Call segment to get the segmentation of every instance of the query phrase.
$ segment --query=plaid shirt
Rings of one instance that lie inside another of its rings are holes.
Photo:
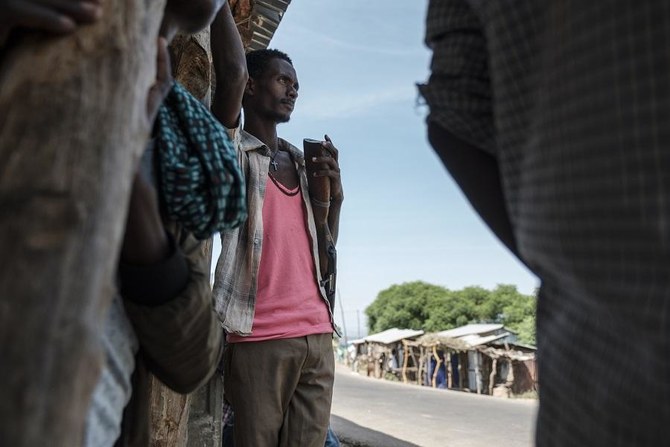
[[[430,82],[420,89],[431,109],[429,119],[463,140],[497,157],[507,209],[521,256],[543,282],[538,302],[537,327],[540,397],[536,442],[542,446],[637,446],[665,445],[670,437],[670,4],[665,0],[634,2],[626,0],[520,0],[514,1],[432,0],[428,11],[426,41],[433,51]]]
[[[231,405],[224,399],[223,403],[222,420],[222,426],[224,427],[228,425],[233,425],[234,421],[234,411]]]
[[[254,317],[257,287],[257,279],[263,240],[263,222],[262,211],[271,153],[268,147],[254,136],[240,129],[228,130],[238,149],[240,165],[247,181],[248,219],[241,227],[221,232],[222,251],[217,264],[213,289],[217,309],[226,332],[250,336]],[[312,252],[320,293],[328,306],[331,322],[334,326],[333,317],[320,274],[316,227],[309,197],[303,152],[284,140],[279,139],[280,148],[289,152],[295,163],[299,176],[301,193],[307,214],[308,226],[312,244]]]

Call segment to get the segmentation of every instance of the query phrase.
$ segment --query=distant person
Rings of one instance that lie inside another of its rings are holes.
[[[652,0],[642,3],[617,0],[590,2],[570,0],[520,1],[432,0],[428,8],[426,42],[433,51],[430,81],[419,88],[430,107],[427,132],[432,145],[477,212],[505,244],[542,280],[538,298],[537,329],[540,402],[535,441],[540,446],[655,446],[668,444],[670,433],[670,187],[670,8],[666,0]]]
[[[328,274],[334,265],[334,257],[320,259],[320,254],[334,248],[338,236],[339,216],[343,198],[337,150],[327,136],[320,146],[327,154],[316,159],[321,169],[309,172],[310,179],[325,181],[330,192],[329,198],[319,200],[309,185],[305,159],[301,151],[277,135],[277,125],[289,121],[298,96],[298,79],[291,60],[285,53],[275,50],[257,50],[247,54],[248,83],[243,91],[244,126],[230,131],[238,146],[240,162],[246,175],[249,218],[241,228],[222,232],[222,251],[216,267],[214,293],[227,338],[223,367],[225,397],[234,410],[234,444],[238,446],[283,446],[324,447],[329,423],[334,373],[332,302],[328,298],[333,285]]]

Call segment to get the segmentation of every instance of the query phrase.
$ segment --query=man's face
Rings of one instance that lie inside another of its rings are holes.
[[[284,60],[279,58],[274,58],[270,60],[267,68],[262,76],[257,79],[253,79],[253,90],[247,98],[247,108],[251,107],[254,113],[278,123],[288,122],[295,105],[298,95],[299,84],[297,78],[296,72],[291,64]]]

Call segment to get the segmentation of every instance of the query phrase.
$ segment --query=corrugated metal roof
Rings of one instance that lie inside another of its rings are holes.
[[[267,48],[279,24],[291,1],[292,0],[256,0],[253,4],[253,8],[250,19],[250,24],[251,38],[248,49],[253,50]]]
[[[469,324],[461,327],[439,332],[437,335],[447,337],[458,338],[463,337],[469,335],[474,335],[486,333],[502,329],[504,324]]]
[[[375,334],[370,335],[364,338],[365,341],[374,343],[389,344],[393,343],[409,338],[413,338],[421,335],[425,332],[423,330],[419,330],[403,329],[393,328],[382,332]]]
[[[483,345],[502,338],[508,337],[510,335],[509,331],[504,333],[495,335],[485,336],[484,337],[474,334],[467,335],[459,338],[458,339],[463,341],[472,347]]]
[[[451,349],[459,351],[466,351],[470,349],[470,345],[469,345],[460,339],[456,338],[439,336],[438,334],[434,333],[430,333],[422,336],[417,340],[418,343],[425,346],[430,346],[439,345],[444,346]]]

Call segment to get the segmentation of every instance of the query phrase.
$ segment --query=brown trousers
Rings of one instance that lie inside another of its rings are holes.
[[[323,447],[329,423],[334,375],[334,357],[331,333],[296,338],[255,342],[230,343],[226,346],[224,373],[224,396],[234,409],[234,444],[241,447]]]

